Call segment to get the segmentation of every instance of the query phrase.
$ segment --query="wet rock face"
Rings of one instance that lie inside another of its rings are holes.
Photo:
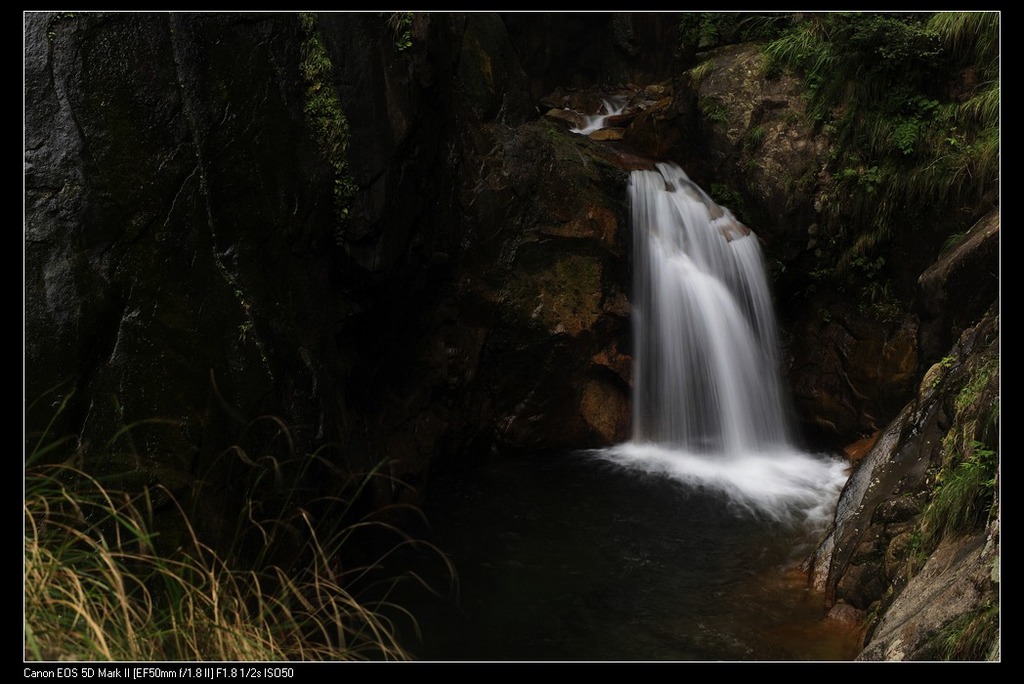
[[[878,431],[896,414],[914,390],[918,373],[917,330],[912,319],[887,324],[870,320],[856,313],[853,306],[836,305],[827,321],[820,318],[805,318],[800,327],[792,330],[792,342],[789,347],[791,386],[797,413],[810,434],[828,436],[868,436]]]
[[[483,336],[473,326],[458,335],[444,316],[413,335],[406,334],[441,279],[448,279],[460,238],[451,203],[434,201],[452,183],[443,170],[452,145],[441,145],[450,78],[432,91],[426,72],[397,61],[384,25],[361,15],[346,17],[360,24],[320,28],[374,67],[342,93],[353,103],[351,172],[361,185],[351,233],[338,245],[331,167],[317,144],[305,112],[307,84],[302,76],[303,32],[295,14],[83,14],[31,14],[26,16],[26,402],[59,385],[28,417],[29,433],[45,428],[64,396],[71,395],[52,433],[80,435],[92,470],[130,473],[130,484],[161,484],[180,494],[198,473],[232,488],[231,472],[209,470],[258,416],[272,416],[289,429],[294,452],[307,454],[326,442],[343,441],[345,462],[364,470],[389,453],[359,423],[378,406],[374,392],[401,391],[376,385],[384,352],[399,348],[393,363],[436,359],[418,348],[411,354],[392,339],[418,344],[423,337],[442,346],[442,382],[459,384],[472,373]],[[417,447],[433,454],[439,447],[437,414],[419,421]],[[424,27],[423,50],[439,49],[434,67],[452,67],[451,44]],[[153,420],[133,429],[133,449],[99,449],[121,425]],[[352,55],[335,50],[336,63],[357,68]],[[487,421],[486,412],[464,420]]]
[[[925,271],[918,279],[919,309],[921,320],[921,354],[928,364],[940,358],[969,323],[978,319],[998,294],[999,286],[999,239],[1000,217],[997,209],[979,220],[966,234],[960,243],[942,255],[936,263]]]
[[[815,181],[827,158],[826,139],[815,132],[805,117],[805,99],[802,84],[792,76],[766,73],[766,60],[757,45],[739,44],[699,54],[697,73],[691,85],[696,95],[704,144],[704,158],[695,161],[693,176],[700,182],[705,174],[743,193],[746,206],[732,208],[746,214],[764,240],[768,242],[774,257],[788,262],[807,249],[807,230],[816,220],[813,204]]]
[[[474,223],[492,236],[471,250],[473,262],[484,267],[473,275],[476,293],[494,310],[495,323],[481,362],[480,375],[486,378],[498,414],[498,442],[502,447],[542,449],[605,445],[626,437],[629,423],[629,382],[609,366],[613,357],[623,366],[621,350],[628,350],[629,310],[626,294],[630,278],[626,249],[627,240],[626,173],[600,157],[597,143],[542,121],[511,129],[496,125],[488,129],[490,153],[483,157],[479,177],[466,184],[465,205],[475,208]]]
[[[928,535],[940,533],[936,516],[928,511],[944,485],[954,487],[951,467],[968,458],[963,441],[990,440],[993,416],[998,415],[998,316],[994,307],[973,327],[965,331],[943,362],[934,366],[921,382],[914,398],[880,434],[868,454],[857,465],[838,501],[834,524],[814,559],[816,584],[825,593],[827,603],[858,611],[868,639],[861,660],[942,659],[943,634],[954,637],[960,618],[998,608],[998,520],[979,516],[977,522],[944,534],[933,544]],[[960,513],[970,520],[971,511],[998,507],[998,494],[994,501],[965,500],[973,507]]]
[[[911,579],[905,589],[884,614],[868,643],[856,659],[862,661],[939,661],[946,657],[944,638],[950,634],[949,628],[978,612],[996,606],[999,561],[998,524],[993,522],[987,529],[965,538],[943,541],[918,574]],[[995,649],[971,659],[999,660],[1000,655],[997,639]]]

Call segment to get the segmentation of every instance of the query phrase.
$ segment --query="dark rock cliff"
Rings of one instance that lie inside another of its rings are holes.
[[[400,45],[396,27],[378,14],[325,13],[304,24],[299,14],[137,13],[30,13],[26,15],[26,373],[27,431],[37,435],[56,416],[50,435],[76,434],[89,467],[186,494],[197,478],[233,478],[210,467],[262,415],[287,425],[293,451],[302,454],[326,442],[342,444],[345,461],[362,470],[384,460],[419,493],[430,465],[439,459],[480,457],[495,449],[545,449],[604,444],[624,438],[628,429],[628,270],[624,171],[594,153],[596,144],[537,118],[512,40],[497,15],[415,14],[408,25],[410,45]],[[330,88],[337,96],[333,123],[348,132],[342,167],[337,149],[326,149],[311,112],[313,97]],[[132,446],[106,443],[131,424]],[[312,58],[327,62],[327,75],[309,76]],[[346,182],[356,188],[340,208],[338,187]]]

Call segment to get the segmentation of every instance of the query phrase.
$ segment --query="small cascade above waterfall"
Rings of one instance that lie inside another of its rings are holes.
[[[603,101],[603,105],[602,112],[595,115],[588,115],[584,117],[584,125],[569,129],[573,133],[587,135],[605,127],[609,118],[621,114],[624,110],[627,102],[625,98],[619,97],[614,97]]]

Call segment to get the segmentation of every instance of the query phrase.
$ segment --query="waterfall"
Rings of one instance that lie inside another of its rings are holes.
[[[772,303],[757,236],[736,220],[729,210],[714,203],[678,166],[662,163],[653,171],[633,171],[630,183],[634,237],[634,441],[646,441],[696,452],[734,454],[783,446],[789,443],[778,371],[777,336]]]
[[[630,180],[631,217],[634,234],[633,332],[634,336],[633,437],[630,442],[597,452],[602,458],[627,467],[666,475],[688,484],[725,493],[728,500],[743,509],[782,519],[797,516],[824,526],[846,478],[845,463],[834,457],[802,452],[793,445],[786,417],[786,398],[781,384],[775,316],[758,237],[727,209],[717,204],[675,164],[659,163],[654,170],[632,170]]]

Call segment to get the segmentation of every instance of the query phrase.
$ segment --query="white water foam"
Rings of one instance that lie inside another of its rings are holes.
[[[694,453],[655,443],[629,442],[588,452],[593,456],[628,470],[669,478],[687,486],[722,495],[736,510],[786,523],[803,524],[815,530],[824,530],[830,522],[836,501],[848,476],[848,464],[841,459],[822,454],[812,454],[793,449],[727,455]]]

